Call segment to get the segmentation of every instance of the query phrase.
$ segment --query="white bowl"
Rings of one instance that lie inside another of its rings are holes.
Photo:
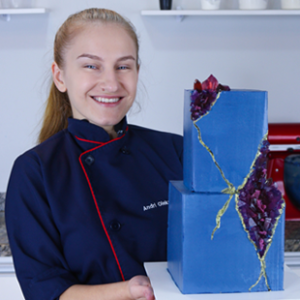
[[[262,10],[267,8],[268,0],[239,0],[239,7],[240,9],[249,10]]]
[[[201,5],[203,10],[216,10],[220,8],[220,4],[221,0],[201,0]]]
[[[9,0],[0,0],[0,7],[5,8],[11,8],[11,1]]]
[[[281,5],[282,9],[300,9],[300,0],[281,0]]]

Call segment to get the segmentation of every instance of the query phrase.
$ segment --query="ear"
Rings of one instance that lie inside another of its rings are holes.
[[[67,90],[67,88],[64,82],[63,73],[63,72],[58,66],[56,62],[53,62],[51,68],[53,79],[53,81],[57,88],[60,92],[66,92]]]

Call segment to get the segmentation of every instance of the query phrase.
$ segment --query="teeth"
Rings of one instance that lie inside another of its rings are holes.
[[[108,98],[96,97],[92,97],[99,102],[110,103],[114,103],[118,101],[119,101],[120,98]]]

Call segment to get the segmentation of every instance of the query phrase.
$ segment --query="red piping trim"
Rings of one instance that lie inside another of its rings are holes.
[[[82,153],[79,157],[79,161],[82,168],[87,181],[96,207],[101,223],[107,238],[111,248],[117,264],[123,281],[125,281],[125,280],[119,261],[114,248],[108,232],[106,228],[100,211],[92,186],[85,169],[81,159],[83,155],[87,153],[95,150],[110,143],[118,140],[124,137],[125,136],[125,132],[123,135],[119,137],[104,143],[92,149],[86,151]],[[126,129],[127,132],[128,128],[128,126]]]
[[[86,142],[102,145],[103,143],[104,142],[100,142],[88,140],[80,138],[76,136],[75,137],[79,140],[85,142]]]
[[[112,142],[121,138],[125,135],[123,134],[122,136],[109,141],[110,142],[105,142],[93,141],[81,138],[77,136],[74,136],[79,140],[85,142],[87,142],[97,144],[102,145]],[[128,129],[128,125],[125,130],[127,133]]]

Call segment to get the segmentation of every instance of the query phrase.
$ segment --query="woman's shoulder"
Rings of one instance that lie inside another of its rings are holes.
[[[57,154],[65,149],[64,145],[66,140],[66,132],[67,131],[63,130],[54,135],[43,142],[26,151],[15,159],[15,164],[22,164],[35,161],[37,162],[40,161],[44,161]]]
[[[179,154],[177,155],[181,155],[183,150],[183,137],[180,135],[172,133],[151,129],[135,125],[129,125],[129,132],[134,136],[138,137],[139,139],[144,141],[144,142],[152,147],[168,149],[175,149],[175,151]]]
[[[132,131],[142,137],[147,137],[145,138],[151,137],[159,139],[168,139],[178,141],[178,143],[182,143],[183,142],[183,138],[182,136],[178,134],[161,131],[148,128],[135,125],[129,125],[130,132],[131,131]]]

